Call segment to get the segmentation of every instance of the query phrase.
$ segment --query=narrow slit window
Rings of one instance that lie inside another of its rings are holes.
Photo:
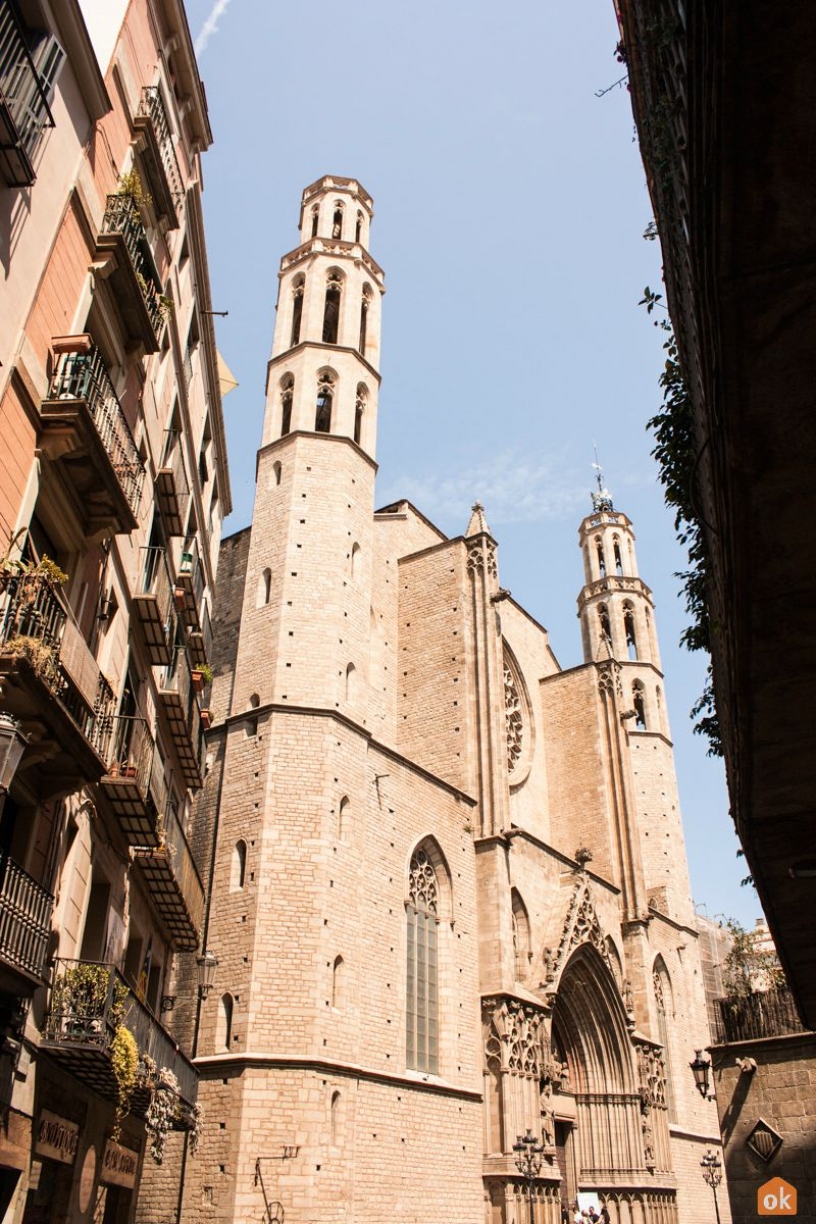
[[[314,428],[316,432],[331,433],[333,396],[334,392],[334,381],[330,375],[325,374],[320,377],[316,402],[315,417],[315,423]]]
[[[300,340],[303,306],[304,283],[303,278],[299,278],[294,285],[293,292],[294,296],[293,305],[292,331],[291,336],[290,347],[296,346]]]
[[[316,237],[318,232],[319,210],[316,205],[312,210],[311,216],[312,220],[311,235],[312,238]]]
[[[367,337],[367,326],[368,314],[370,303],[370,290],[368,286],[364,286],[360,316],[360,329],[358,349],[361,355],[365,356],[366,343]]]
[[[596,545],[599,571],[601,579],[606,577],[606,566],[602,543],[598,540]]]
[[[329,275],[327,283],[324,307],[322,338],[323,343],[338,344],[339,325],[342,284],[340,274],[332,271]]]
[[[601,634],[604,640],[611,644],[611,626],[607,606],[602,604],[598,609]]]
[[[624,605],[624,623],[625,637],[629,660],[632,661],[637,661],[638,657],[634,618],[634,613],[630,604]]]
[[[332,237],[335,239],[342,239],[343,215],[343,206],[339,201],[335,203],[332,224]]]
[[[614,539],[613,548],[615,562],[616,572],[618,576],[623,576],[623,569],[621,552],[619,540],[616,536]]]
[[[647,730],[644,693],[642,685],[637,681],[633,687],[633,704],[635,712],[635,723],[638,730]]]
[[[281,400],[282,407],[281,422],[281,436],[286,436],[291,430],[294,383],[294,378],[288,377],[282,381]]]

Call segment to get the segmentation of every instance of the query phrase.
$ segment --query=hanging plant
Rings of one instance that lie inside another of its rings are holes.
[[[200,1144],[203,1131],[204,1121],[205,1117],[203,1107],[197,1103],[193,1108],[193,1123],[190,1133],[190,1150],[192,1157],[197,1154]]]
[[[145,1119],[145,1125],[151,1137],[150,1152],[155,1163],[161,1165],[163,1161],[166,1138],[176,1118],[179,1100],[179,1086],[177,1078],[171,1070],[163,1067],[159,1071],[154,1085]]]
[[[130,1030],[125,1026],[120,1024],[117,1028],[110,1046],[111,1065],[117,1087],[117,1104],[112,1138],[117,1142],[121,1129],[121,1123],[128,1111],[131,1094],[136,1084],[139,1062],[139,1055],[136,1041]]]
[[[135,204],[137,213],[141,220],[141,207],[152,205],[152,196],[144,190],[139,172],[134,169],[129,172],[120,176],[117,194],[123,196],[130,196]]]

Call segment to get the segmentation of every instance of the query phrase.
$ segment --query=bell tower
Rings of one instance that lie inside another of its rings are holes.
[[[300,216],[300,245],[281,259],[276,324],[266,383],[266,403],[262,444],[258,453],[256,491],[233,698],[233,712],[268,704],[338,710],[363,726],[367,722],[371,570],[381,305],[384,274],[367,251],[374,202],[357,180],[326,175],[304,190]]]
[[[267,379],[267,398],[263,445],[298,430],[351,438],[372,460],[375,455],[383,272],[367,251],[374,201],[356,180],[327,175],[304,189],[300,217],[300,245],[282,258],[276,323]]]

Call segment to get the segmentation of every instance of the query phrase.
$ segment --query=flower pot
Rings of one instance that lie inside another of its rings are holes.
[[[183,588],[174,588],[174,599],[177,610],[183,611],[186,605],[186,594]]]
[[[209,730],[212,724],[212,720],[211,713],[208,709],[200,710],[200,717],[202,725],[205,730]]]
[[[193,669],[191,672],[191,680],[194,691],[198,693],[202,692],[205,686],[205,678],[203,672],[197,669]]]

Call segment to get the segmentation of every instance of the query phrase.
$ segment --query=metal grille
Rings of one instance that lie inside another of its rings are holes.
[[[0,885],[0,959],[41,977],[46,962],[50,929],[50,919],[55,899],[7,855],[0,862],[2,877]]]

